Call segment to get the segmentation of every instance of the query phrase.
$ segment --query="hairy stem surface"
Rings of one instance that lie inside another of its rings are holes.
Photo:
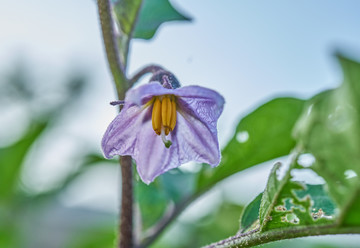
[[[122,180],[122,190],[121,188],[122,194],[121,204],[120,225],[120,238],[119,247],[124,248],[128,248],[133,246],[133,187],[132,164],[132,160],[130,156],[121,156],[120,159],[121,170]]]
[[[98,0],[97,2],[103,38],[106,52],[107,58],[109,65],[116,87],[118,96],[120,100],[124,100],[125,93],[128,87],[127,79],[124,71],[126,67],[120,60],[118,47],[114,29],[114,21],[112,17],[112,12],[110,0]]]
[[[231,247],[241,248],[252,247],[263,244],[276,241],[296,238],[303,237],[324,235],[345,234],[360,234],[360,227],[339,227],[336,225],[325,225],[323,226],[319,226],[297,227],[284,229],[274,230],[263,232],[258,232],[257,233],[258,229],[247,233],[239,234],[224,240],[217,242],[205,247],[206,248]]]
[[[126,91],[130,87],[125,72],[126,64],[122,63],[120,59],[118,47],[114,29],[114,21],[112,17],[112,9],[110,0],[98,0],[97,2],[103,38],[108,62],[115,84],[119,100],[124,100]],[[120,214],[119,235],[119,247],[124,248],[129,248],[133,246],[133,188],[132,165],[132,160],[130,156],[121,156],[120,159],[122,182],[121,209]]]
[[[155,65],[149,65],[143,68],[134,75],[129,81],[129,83],[131,86],[139,80],[140,78],[149,73],[155,74],[154,73],[158,72],[156,71],[164,70],[161,66]]]

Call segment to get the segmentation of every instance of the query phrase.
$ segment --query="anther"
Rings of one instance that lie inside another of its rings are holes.
[[[166,136],[175,128],[177,115],[176,110],[176,100],[174,96],[170,95],[166,95],[162,96],[158,96],[153,98],[153,100],[149,101],[149,104],[153,104],[152,113],[152,123],[153,129],[157,135],[161,135],[164,143],[166,147],[170,147],[171,141],[166,140]]]
[[[169,96],[164,96],[164,98],[162,100],[161,110],[162,112],[162,123],[164,127],[169,127],[170,125],[172,109],[171,110],[171,106],[172,108],[170,98]]]
[[[172,108],[171,116],[170,127],[170,131],[173,131],[175,127],[176,123],[177,114],[176,107],[175,97],[174,96],[172,100],[171,98],[171,106],[172,104],[171,110]]]
[[[161,131],[161,103],[159,98],[157,97],[156,97],[153,105],[152,114],[152,123],[153,129],[157,135],[160,135]]]

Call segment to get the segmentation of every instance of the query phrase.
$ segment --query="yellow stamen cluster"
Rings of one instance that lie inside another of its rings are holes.
[[[162,128],[164,129],[165,135],[168,135],[170,131],[171,131],[175,128],[176,122],[176,104],[175,97],[172,95],[162,95],[164,96],[160,96],[154,97],[154,100],[152,112],[152,125],[154,130],[156,134],[160,135],[161,133]]]

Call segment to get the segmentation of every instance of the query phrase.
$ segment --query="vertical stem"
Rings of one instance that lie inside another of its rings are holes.
[[[126,79],[125,70],[126,66],[122,64],[120,60],[118,47],[114,29],[114,21],[112,15],[112,9],[111,5],[110,0],[97,0],[98,5],[98,9],[103,38],[106,52],[107,58],[116,87],[120,100],[123,100],[128,86],[127,77]]]
[[[132,160],[130,156],[121,156],[120,159],[122,179],[122,197],[121,204],[120,227],[120,238],[119,247],[124,248],[129,248],[133,246],[133,236],[132,232],[133,228],[133,189],[132,164]]]
[[[126,65],[121,63],[119,53],[116,36],[114,30],[114,21],[112,17],[112,12],[110,0],[97,0],[99,14],[102,32],[107,58],[116,87],[117,93],[119,100],[124,100],[126,90],[128,89],[129,85],[125,72]],[[124,248],[129,248],[133,246],[133,195],[132,160],[130,156],[121,156],[120,161],[122,180],[122,190],[121,205],[119,231],[119,247]]]

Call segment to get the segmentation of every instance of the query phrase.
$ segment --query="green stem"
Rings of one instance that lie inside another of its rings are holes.
[[[129,87],[129,83],[125,72],[126,64],[121,62],[119,55],[119,52],[117,40],[114,29],[114,21],[112,17],[112,12],[110,0],[98,0],[97,2],[103,38],[108,62],[116,87],[117,93],[119,100],[124,100],[125,94]],[[122,181],[121,208],[120,215],[119,238],[119,247],[124,248],[133,247],[133,187],[132,164],[132,160],[130,156],[121,156],[120,161]]]
[[[126,90],[127,90],[129,85],[126,76],[125,71],[126,65],[121,63],[119,55],[119,52],[117,43],[117,39],[115,35],[114,26],[114,21],[112,16],[112,12],[110,0],[98,0],[97,2],[103,38],[106,52],[107,58],[113,78],[115,83],[118,96],[120,100],[124,100]]]
[[[275,241],[297,238],[302,237],[315,236],[324,235],[347,234],[360,234],[360,227],[339,227],[336,225],[326,225],[322,226],[317,225],[317,226],[300,227],[296,228],[291,228],[261,232],[251,232],[237,235],[210,245],[205,248],[231,247],[242,248],[255,246]]]
[[[122,187],[121,189],[122,193],[121,204],[120,225],[119,229],[120,233],[119,247],[124,248],[133,247],[133,187],[132,164],[132,160],[130,156],[121,156],[120,159],[121,170],[122,182]]]

